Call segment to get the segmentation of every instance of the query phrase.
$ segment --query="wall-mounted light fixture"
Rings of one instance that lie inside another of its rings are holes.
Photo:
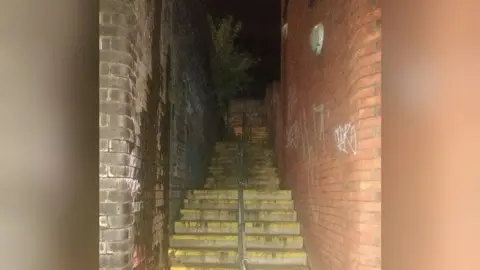
[[[283,39],[287,40],[285,39],[287,39],[288,31],[288,23],[285,23],[282,28],[282,35]]]
[[[319,23],[313,27],[310,37],[310,43],[312,51],[314,54],[319,55],[321,52],[323,46],[324,40],[324,27],[322,23]]]

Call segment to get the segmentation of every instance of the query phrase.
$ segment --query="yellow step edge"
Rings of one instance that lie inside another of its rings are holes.
[[[288,199],[282,200],[270,200],[254,199],[244,200],[244,204],[275,204],[286,205],[293,204],[293,200],[286,200]],[[238,200],[234,199],[185,199],[184,201],[185,203],[192,202],[196,202],[200,201],[203,203],[227,204],[236,204]]]
[[[217,235],[211,234],[213,235],[204,234],[206,235],[190,234],[176,234],[172,236],[172,239],[179,240],[229,240],[233,241],[234,240],[238,240],[238,235]],[[298,235],[275,235],[271,236],[265,235],[246,235],[245,240],[255,241],[270,240],[275,240],[273,239],[284,241],[303,241],[303,237]]]
[[[180,234],[176,234],[172,236],[173,239],[180,240],[238,240],[238,236],[234,235],[200,235],[184,234],[178,235]]]
[[[214,256],[219,254],[220,252],[222,255],[226,255],[230,257],[234,257],[237,256],[237,251],[231,250],[205,250],[197,249],[199,250],[189,249],[182,249],[170,248],[168,252],[170,256],[203,256],[201,255],[208,256]]]
[[[170,270],[238,270],[238,268],[233,268],[217,267],[211,266],[213,267],[205,266],[172,266],[171,265]]]
[[[220,254],[223,256],[233,257],[237,257],[237,251],[231,250],[213,250],[191,249],[181,249],[169,248],[169,255],[173,257],[178,256],[216,256]],[[307,255],[305,251],[285,251],[277,250],[267,251],[259,250],[251,251],[246,250],[246,256],[251,257],[271,257],[273,256],[277,258],[305,258]]]
[[[183,213],[215,213],[213,212],[220,214],[236,214],[238,210],[217,210],[213,209],[209,210],[193,209],[181,209],[180,211]],[[248,212],[254,212],[258,214],[258,215],[265,214],[269,214],[273,215],[278,214],[296,214],[296,210],[245,210]]]
[[[221,222],[213,221],[215,222],[207,221],[202,222],[194,221],[176,221],[175,224],[188,226],[191,227],[202,227],[217,228],[234,227],[238,227],[238,222],[234,221],[230,222],[231,221],[219,221]],[[296,228],[300,225],[298,222],[281,222],[281,223],[273,221],[269,222],[270,221],[264,222],[259,221],[257,222],[245,222],[245,228],[256,228],[260,227],[277,228]]]

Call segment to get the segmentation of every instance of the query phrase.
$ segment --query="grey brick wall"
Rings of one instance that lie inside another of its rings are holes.
[[[171,115],[172,124],[170,153],[171,167],[169,203],[169,219],[171,223],[176,219],[179,210],[182,206],[185,190],[203,187],[207,168],[214,142],[218,115],[210,86],[209,57],[211,42],[205,7],[201,1],[179,0],[170,0],[172,17],[171,54],[171,89],[169,97],[173,105]]]
[[[209,108],[212,103],[208,95],[208,34],[205,15],[198,5],[185,0],[100,0],[100,124],[100,202],[99,211],[100,239],[99,247],[100,259],[100,269],[166,269],[167,262],[169,206],[174,205],[170,187],[176,183],[185,188],[189,178],[192,162],[204,168],[208,165],[193,159],[189,163],[187,154],[176,151],[183,146],[184,150],[193,149],[207,157],[205,144],[213,145],[211,132],[202,126],[211,122],[204,120],[216,114],[209,109],[203,109],[201,113],[197,109]],[[173,162],[187,170],[179,179],[171,178],[170,169]],[[194,104],[194,117],[181,118],[181,113],[192,115],[188,108]],[[188,135],[189,140],[185,142],[183,135]],[[171,110],[171,102],[175,103],[175,109]]]
[[[165,211],[164,206],[164,183],[167,176],[165,162],[165,151],[160,151],[162,140],[160,133],[166,101],[160,97],[165,95],[165,89],[159,81],[160,77],[161,58],[152,56],[154,13],[153,2],[144,0],[140,1],[100,0],[100,149],[100,199],[99,214],[100,236],[99,248],[101,269],[156,269],[165,263],[163,252]],[[152,72],[152,59],[158,62],[156,76]]]

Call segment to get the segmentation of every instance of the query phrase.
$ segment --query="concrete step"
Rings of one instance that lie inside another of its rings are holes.
[[[234,234],[238,233],[238,223],[235,221],[195,221],[181,220],[175,222],[174,227],[175,233],[182,234],[210,233],[215,234]],[[269,222],[264,221],[258,222],[249,222],[251,221],[245,223],[245,230],[246,234],[271,235],[300,235],[300,226],[298,222],[277,222],[279,221]]]
[[[278,185],[281,181],[277,178],[265,179],[253,179],[249,178],[246,182],[246,186],[247,185],[249,189],[257,189],[257,187],[266,186]],[[226,188],[233,189],[237,188],[237,180],[214,180],[218,183],[221,184]],[[274,189],[278,191],[278,188]],[[221,188],[220,186],[217,188]]]
[[[182,249],[170,248],[169,251],[170,262],[174,265],[183,264],[198,264],[202,263],[215,264],[235,264],[237,257],[237,250],[218,250],[196,249]],[[307,266],[307,254],[302,250],[247,250],[245,256],[249,264],[253,264],[282,265],[282,266],[293,265],[297,266],[300,265]]]
[[[238,204],[237,200],[227,199],[184,199],[184,208],[187,209],[238,209]],[[294,205],[293,200],[244,200],[244,205],[246,210],[294,210]]]
[[[224,167],[228,167],[238,163],[236,159],[236,157],[227,157],[229,158],[219,159],[213,159],[211,162],[212,166]]]
[[[202,263],[196,264],[182,263],[178,263],[178,265],[174,265],[177,264],[174,262],[170,262],[173,264],[170,268],[170,270],[237,270],[239,269],[237,265],[233,264],[222,265],[220,264],[208,264]]]
[[[217,248],[238,248],[238,235],[229,234],[231,235],[199,234],[177,234],[172,236],[170,243],[171,248],[208,248],[213,246]],[[246,249],[274,249],[278,250],[285,249],[303,249],[303,237],[296,235],[271,235],[267,236],[259,235],[247,235],[245,237]]]
[[[237,265],[231,264],[224,265],[220,264],[184,264],[180,265],[175,265],[171,266],[170,270],[237,270],[239,269]],[[249,265],[248,268],[250,270],[309,270],[308,266],[297,265],[299,266],[292,265],[288,266],[276,265]]]
[[[234,152],[238,150],[238,144],[233,145],[232,143],[232,145],[224,146],[216,146],[214,149],[214,151],[219,153],[228,152]]]
[[[249,174],[248,177],[252,179],[263,179],[278,178],[278,174],[276,173],[265,173],[257,172],[253,172]]]
[[[210,220],[215,221],[236,221],[238,216],[238,210],[207,210],[185,209],[180,210],[181,216],[180,220],[191,220],[206,221]],[[246,221],[269,221],[276,222],[280,221],[289,222],[297,222],[297,215],[296,211],[290,210],[260,210],[262,211],[254,210],[249,211],[244,211],[244,216]]]
[[[278,190],[279,188],[279,183],[271,183],[267,184],[249,184],[245,185],[245,188],[252,189],[256,189],[264,191]],[[205,186],[205,188],[218,189],[216,188],[225,189],[231,189],[236,188],[238,187],[236,183],[235,184],[221,183],[213,184],[209,183],[209,184]]]
[[[264,191],[278,190],[279,188],[279,182],[275,182],[271,183],[249,183],[245,185],[245,188],[252,189],[256,189]],[[229,189],[237,188],[237,184],[235,183],[223,183],[221,184],[217,184],[216,188]]]
[[[192,190],[187,193],[187,198],[202,199],[238,199],[238,190],[234,189],[226,190],[220,190]],[[275,200],[292,200],[292,195],[290,190],[262,191],[257,190],[243,190],[243,196],[245,200],[252,199]]]

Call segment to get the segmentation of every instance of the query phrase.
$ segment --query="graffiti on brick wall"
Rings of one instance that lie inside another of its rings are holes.
[[[293,115],[293,111],[298,100],[295,86],[290,86],[288,90],[287,107],[287,126],[292,123],[286,130],[286,135],[285,133],[286,141],[286,147],[288,148],[297,149],[299,145],[299,141],[301,136],[301,132],[302,126],[298,120],[294,120],[292,124]]]
[[[323,103],[318,105],[313,105],[312,110],[313,122],[313,126],[315,138],[314,142],[315,144],[315,148],[319,150],[325,150],[325,112]]]
[[[344,153],[356,155],[357,153],[357,146],[356,129],[354,125],[350,124],[343,124],[334,129],[334,135],[336,146],[339,151]]]
[[[130,191],[131,195],[134,201],[140,190],[140,184],[138,180],[137,179],[133,179],[129,178],[131,179],[127,179],[127,184]]]
[[[297,149],[299,145],[299,141],[301,136],[301,125],[299,121],[295,120],[293,124],[287,129],[286,134],[286,148],[295,149]]]
[[[307,119],[305,107],[302,111],[302,147],[303,145],[302,150],[304,159],[308,159],[308,153],[311,149],[313,152],[313,148],[310,142],[312,142],[311,141],[309,137],[310,132],[309,131],[308,119]]]
[[[288,90],[287,107],[287,120],[289,123],[292,119],[293,115],[293,110],[298,100],[298,99],[295,86],[290,86]]]

